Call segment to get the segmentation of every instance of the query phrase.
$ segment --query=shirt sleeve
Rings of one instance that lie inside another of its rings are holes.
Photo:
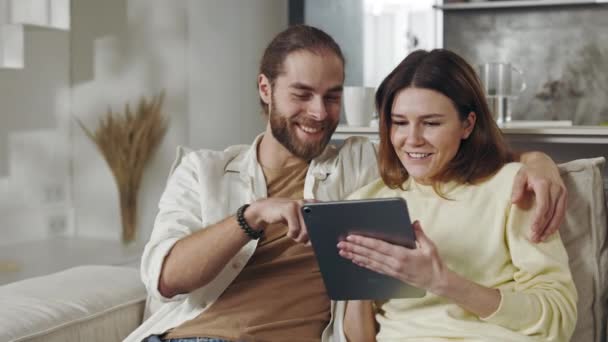
[[[201,208],[200,197],[198,191],[198,179],[197,164],[195,160],[195,153],[188,153],[182,160],[169,178],[167,185],[159,203],[159,211],[156,217],[151,237],[144,249],[141,265],[141,277],[149,295],[163,302],[181,300],[186,294],[177,295],[170,298],[165,297],[159,292],[158,287],[161,271],[165,258],[177,241],[202,227]]]
[[[528,240],[532,219],[533,208],[523,210],[515,205],[510,205],[507,221],[506,237],[513,264],[517,268],[512,281],[499,288],[501,295],[501,301],[497,310],[488,317],[482,319],[488,322],[500,325],[523,334],[536,337],[548,341],[568,341],[574,330],[577,317],[577,294],[568,265],[568,257],[564,246],[558,233],[554,234],[544,242],[538,243],[533,243]]]
[[[361,137],[354,137],[348,139],[345,143],[346,150],[350,152],[349,159],[350,163],[345,163],[344,168],[345,173],[348,171],[354,173],[350,175],[345,174],[344,176],[354,180],[352,188],[346,195],[350,195],[353,191],[362,187],[377,179],[379,177],[379,173],[377,163],[378,159],[377,152],[377,146],[367,138]]]

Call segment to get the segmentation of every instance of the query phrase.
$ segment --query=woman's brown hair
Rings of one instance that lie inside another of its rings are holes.
[[[438,182],[453,181],[474,184],[494,174],[506,163],[514,160],[513,154],[509,148],[490,112],[479,80],[473,68],[460,56],[448,50],[436,49],[431,51],[418,50],[410,54],[383,80],[376,93],[376,108],[380,116],[379,168],[383,181],[391,188],[400,188],[409,176],[398,157],[392,144],[390,135],[392,122],[391,118],[393,103],[397,94],[403,89],[411,87],[434,90],[451,99],[462,121],[466,120],[470,112],[475,112],[476,116],[475,126],[467,139],[462,140],[458,152],[448,164],[431,178],[434,189],[438,191]]]

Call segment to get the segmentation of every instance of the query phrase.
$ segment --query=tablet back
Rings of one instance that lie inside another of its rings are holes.
[[[329,297],[333,300],[383,299],[420,297],[424,296],[425,291],[406,284],[398,280],[358,266],[338,254],[337,242],[345,239],[348,234],[357,234],[376,238],[411,248],[415,248],[415,237],[411,224],[405,200],[401,198],[386,198],[380,199],[308,203],[302,207],[302,213]]]

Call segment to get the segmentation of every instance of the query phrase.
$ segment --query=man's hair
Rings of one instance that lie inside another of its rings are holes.
[[[390,133],[392,122],[391,118],[393,103],[397,94],[402,90],[410,87],[437,91],[450,99],[459,113],[459,119],[464,122],[471,111],[476,113],[476,121],[470,136],[462,141],[455,157],[431,178],[434,188],[440,195],[438,182],[456,181],[460,183],[474,184],[494,174],[507,162],[513,161],[513,156],[489,110],[481,84],[473,68],[460,56],[448,50],[436,49],[429,52],[420,50],[411,53],[383,80],[376,93],[376,108],[380,116],[379,169],[385,184],[392,188],[400,188],[408,176],[391,143]]]
[[[265,50],[260,63],[259,74],[265,75],[270,82],[272,88],[274,88],[275,80],[283,71],[283,63],[289,54],[296,51],[306,51],[317,54],[329,52],[335,54],[345,65],[345,59],[339,46],[330,35],[317,28],[305,25],[293,25],[280,33],[272,40]],[[260,99],[261,105],[265,114],[268,115],[268,105]]]

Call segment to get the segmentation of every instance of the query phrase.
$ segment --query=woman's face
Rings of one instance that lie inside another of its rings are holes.
[[[429,178],[453,159],[459,148],[462,139],[467,139],[473,129],[476,117],[474,112],[470,113],[465,121],[461,121],[457,110],[451,100],[441,93],[428,89],[408,87],[398,92],[393,103],[391,117],[390,134],[391,142],[398,157],[410,176],[419,182],[429,184]]]

